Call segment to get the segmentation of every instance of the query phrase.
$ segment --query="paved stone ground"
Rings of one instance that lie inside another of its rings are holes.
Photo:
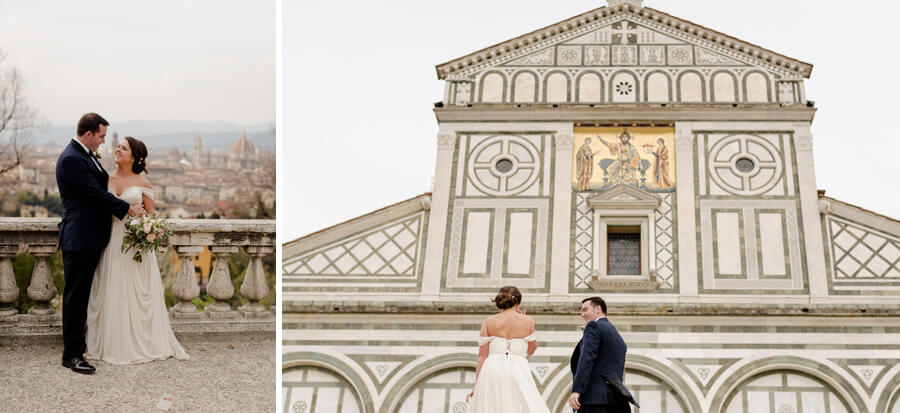
[[[160,412],[156,406],[166,393],[175,399],[169,412],[275,412],[275,358],[276,348],[274,331],[257,333],[225,334],[177,335],[191,358],[187,361],[169,360],[126,366],[113,365],[95,361],[91,363],[98,369],[95,375],[81,375],[61,367],[61,344],[54,342],[27,342],[0,344],[0,411],[69,412]]]

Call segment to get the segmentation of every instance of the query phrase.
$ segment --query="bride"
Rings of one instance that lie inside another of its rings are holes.
[[[86,357],[114,364],[133,364],[172,357],[185,360],[189,358],[172,331],[166,309],[159,267],[155,256],[145,257],[140,263],[132,260],[133,251],[124,254],[121,250],[125,229],[122,221],[113,217],[112,231],[109,243],[103,252],[92,283],[88,306],[86,340],[87,348]],[[154,195],[149,182],[141,173],[145,171],[147,150],[143,142],[132,137],[125,137],[115,150],[116,173],[109,180],[109,191],[130,204],[141,203],[149,214],[153,212]]]
[[[501,288],[493,302],[502,312],[485,319],[480,332],[478,361],[476,369],[476,383],[467,400],[470,396],[468,413],[496,412],[523,413],[550,413],[534,382],[526,357],[532,355],[537,349],[534,319],[525,315],[524,309],[520,308],[522,296],[519,290],[512,285]]]

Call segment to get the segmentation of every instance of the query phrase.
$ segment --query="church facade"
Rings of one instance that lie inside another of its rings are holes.
[[[434,109],[439,127],[433,191],[283,244],[283,411],[288,412],[466,412],[465,397],[474,384],[478,333],[482,319],[496,311],[489,299],[504,285],[519,286],[525,297],[523,305],[536,320],[539,351],[529,359],[535,381],[553,412],[570,412],[565,402],[571,392],[570,354],[581,335],[580,300],[597,294],[609,302],[609,316],[628,344],[625,383],[638,398],[644,412],[849,412],[900,412],[900,222],[828,196],[816,189],[811,126],[816,110],[804,93],[813,66],[648,7],[637,0],[611,0],[603,7],[436,66],[446,92]]]

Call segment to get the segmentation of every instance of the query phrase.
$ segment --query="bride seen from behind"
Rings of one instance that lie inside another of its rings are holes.
[[[524,314],[525,310],[520,307],[522,296],[519,290],[513,286],[507,286],[500,289],[496,297],[492,300],[501,312],[486,319],[482,326],[478,342],[479,346],[478,363],[476,369],[476,382],[474,388],[467,398],[469,402],[468,413],[497,412],[550,413],[537,388],[528,365],[527,357],[533,354],[537,348],[534,319]]]
[[[124,222],[112,216],[113,224],[109,243],[103,252],[92,283],[88,307],[87,326],[87,358],[101,360],[113,364],[131,364],[170,358],[185,359],[189,358],[172,331],[165,303],[161,276],[156,257],[147,257],[140,262],[133,261],[130,253],[121,252],[125,230]],[[126,137],[115,150],[116,171],[109,181],[109,192],[130,204],[141,203],[149,214],[154,212],[154,194],[147,178],[140,173],[146,172],[147,149],[143,142],[133,137]]]

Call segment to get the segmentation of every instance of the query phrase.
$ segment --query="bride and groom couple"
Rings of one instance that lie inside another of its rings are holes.
[[[501,312],[485,320],[481,328],[475,387],[467,397],[469,413],[521,412],[526,413],[550,413],[535,384],[526,358],[537,350],[534,320],[520,307],[522,296],[519,290],[513,286],[502,287],[493,301]],[[581,316],[586,323],[583,336],[573,351],[571,362],[573,385],[568,404],[573,410],[582,413],[609,413],[630,412],[629,402],[635,403],[633,397],[622,384],[627,346],[617,330],[606,318],[606,303],[601,297],[591,297],[582,301]]]
[[[154,194],[148,179],[140,174],[146,169],[147,147],[137,139],[127,136],[115,149],[116,172],[110,177],[98,160],[97,149],[104,143],[109,123],[97,113],[87,113],[78,121],[77,134],[59,156],[56,167],[56,177],[64,212],[59,227],[59,245],[62,252],[65,281],[62,316],[64,346],[62,365],[78,373],[93,374],[96,370],[84,358],[104,361],[113,364],[129,364],[169,358],[189,359],[173,334],[166,309],[160,271],[155,257],[148,257],[140,262],[133,261],[131,253],[122,252],[126,216],[139,217],[153,212]]]

